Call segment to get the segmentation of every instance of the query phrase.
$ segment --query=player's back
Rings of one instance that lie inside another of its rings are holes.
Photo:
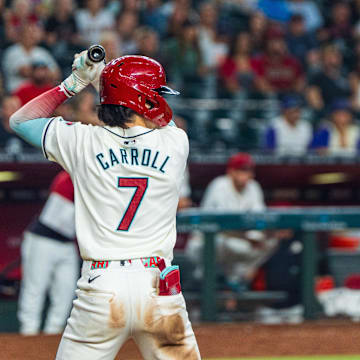
[[[59,143],[56,149],[63,153],[61,161],[57,159],[71,174],[75,190],[76,222],[77,236],[82,257],[86,259],[101,260],[130,259],[151,256],[162,256],[171,260],[176,237],[176,213],[180,187],[186,164],[188,153],[188,142],[186,134],[181,130],[170,126],[152,130],[138,126],[126,129],[107,127],[96,127],[77,124],[66,125],[64,121],[57,119],[50,126],[50,132],[65,132],[69,135],[62,150]],[[51,139],[45,142],[45,151],[49,152],[53,146]],[[73,154],[66,154],[66,144],[71,143],[71,137],[74,143],[70,146]],[[50,154],[50,158],[55,156]]]

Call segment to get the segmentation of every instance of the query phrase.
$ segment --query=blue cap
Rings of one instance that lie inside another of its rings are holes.
[[[302,103],[302,99],[298,96],[294,95],[287,95],[282,99],[281,104],[282,108],[285,109],[293,108],[297,107],[301,107]]]
[[[343,98],[341,99],[335,100],[331,105],[330,109],[332,113],[333,112],[341,110],[345,110],[351,112],[352,112],[352,110],[351,105],[349,100],[345,98]]]

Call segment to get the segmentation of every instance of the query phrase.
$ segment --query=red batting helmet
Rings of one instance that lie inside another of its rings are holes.
[[[105,66],[100,78],[100,100],[101,104],[106,104],[121,105],[130,108],[147,119],[160,126],[164,126],[168,124],[172,118],[172,111],[162,95],[167,94],[178,95],[179,93],[166,86],[166,78],[164,69],[158,62],[150,58],[143,56],[124,56],[113,60]],[[147,108],[146,103],[151,105],[151,108]]]

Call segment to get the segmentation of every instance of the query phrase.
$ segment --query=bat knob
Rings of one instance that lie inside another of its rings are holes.
[[[105,48],[100,45],[93,45],[91,46],[90,46],[87,53],[88,57],[88,58],[91,62],[96,63],[103,61],[105,57]]]

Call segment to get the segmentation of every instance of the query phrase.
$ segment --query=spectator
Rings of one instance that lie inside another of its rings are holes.
[[[257,11],[250,17],[249,22],[249,30],[251,41],[253,54],[257,55],[262,52],[265,47],[266,39],[266,35],[268,28],[268,22],[266,18],[263,13]]]
[[[121,56],[121,48],[120,43],[118,39],[117,34],[115,31],[106,31],[102,33],[100,43],[104,48],[106,53],[106,63],[116,58]]]
[[[266,131],[265,142],[265,150],[272,151],[277,155],[304,155],[306,152],[312,140],[312,130],[310,124],[306,121],[301,119],[301,99],[296,96],[286,96],[282,101],[282,115],[275,119]]]
[[[227,47],[225,43],[219,39],[217,32],[217,8],[211,3],[203,3],[200,8],[200,15],[199,38],[199,44],[202,58],[204,62],[204,66],[208,69],[206,70],[213,73],[217,68],[223,61],[227,52]]]
[[[59,74],[59,70],[55,61],[48,51],[41,47],[37,46],[40,40],[40,30],[37,25],[29,25],[21,29],[21,36],[19,42],[11,46],[5,51],[3,59],[3,69],[5,77],[5,84],[8,91],[13,92],[30,78],[31,74],[31,63],[36,62],[42,62],[48,64],[53,80],[58,78]]]
[[[313,33],[323,25],[323,19],[316,2],[307,0],[291,0],[287,3],[292,14],[298,14],[302,16],[305,22],[305,26],[306,32],[311,32]]]
[[[158,33],[160,37],[164,37],[166,33],[167,29],[168,21],[168,17],[164,11],[161,0],[145,0],[145,5],[141,13],[141,23],[153,29]]]
[[[140,11],[141,5],[141,0],[123,0],[121,3],[121,12],[132,12],[136,13]]]
[[[304,20],[302,15],[297,14],[292,16],[288,27],[288,31],[286,37],[287,45],[289,50],[291,54],[301,61],[302,65],[305,67],[309,66],[309,69],[315,69],[319,66],[320,60],[320,56],[319,52],[317,48],[318,45],[314,36],[306,31],[305,26]]]
[[[135,35],[137,46],[137,54],[147,56],[155,59],[160,61],[159,56],[159,40],[158,35],[155,31],[150,28],[142,27],[137,30]]]
[[[43,62],[36,61],[31,64],[31,73],[29,81],[20,86],[13,94],[19,98],[21,106],[28,102],[39,95],[49,90],[53,87],[53,78],[50,70],[47,64]]]
[[[359,112],[360,110],[360,41],[358,40],[355,47],[354,51],[355,55],[354,59],[354,63],[352,71],[349,75],[349,79],[351,88],[352,100],[352,105],[354,109],[355,110]]]
[[[77,26],[73,12],[73,2],[70,0],[56,0],[53,14],[49,17],[46,23],[45,28],[46,35],[45,40],[47,46],[51,47],[55,45],[59,42],[79,43],[79,37],[77,33]]]
[[[289,20],[290,16],[290,11],[288,6],[287,1],[283,0],[258,0],[258,7],[265,15],[267,17],[271,20],[277,21],[280,22],[286,22]]]
[[[6,16],[6,36],[9,41],[14,42],[18,42],[21,38],[21,29],[26,26],[30,24],[37,24],[38,20],[36,16],[32,10],[32,3],[27,0],[16,0],[12,2],[12,6],[10,11]]]
[[[178,12],[178,14],[180,14],[179,10],[183,10],[183,11],[185,15],[184,21],[178,23],[181,29],[181,23],[182,25],[185,20],[189,21],[193,23],[198,21],[198,15],[194,8],[192,6],[192,1],[190,0],[175,0],[171,1],[165,1],[163,7],[162,6],[164,14],[169,18],[173,16]]]
[[[48,48],[51,49],[51,52],[62,69],[65,75],[70,71],[73,60],[73,55],[82,51],[84,46],[81,43],[76,22],[73,13],[73,2],[69,0],[56,0],[54,8],[54,12],[48,19],[45,24],[45,43]]]
[[[182,93],[183,97],[190,96],[199,97],[203,89],[200,89],[203,73],[203,64],[198,39],[198,29],[196,25],[187,21],[183,26],[182,30],[178,36],[169,40],[165,45],[164,53],[166,57],[166,63],[168,67],[169,78]]]
[[[169,17],[167,35],[168,38],[172,38],[180,36],[184,26],[189,20],[190,16],[188,7],[175,6]]]
[[[135,31],[138,26],[138,16],[135,12],[129,11],[123,11],[119,16],[117,22],[117,33],[120,41],[123,54],[135,54],[137,51],[137,47],[136,42],[134,36]]]
[[[86,8],[77,11],[76,16],[76,23],[80,34],[82,39],[87,46],[98,43],[101,37],[101,33],[106,30],[111,30],[114,25],[114,18],[112,13],[107,10],[103,8],[103,0],[86,0]]]
[[[303,71],[301,65],[296,58],[288,54],[286,43],[281,30],[275,28],[268,32],[268,39],[265,53],[253,58],[252,62],[252,66],[256,77],[255,82],[257,88],[260,92],[268,94],[291,92],[300,92],[303,90],[305,81]]]
[[[208,186],[201,204],[202,209],[220,213],[232,211],[239,212],[257,212],[265,210],[265,206],[262,189],[258,183],[253,179],[255,165],[252,159],[248,154],[242,153],[238,153],[230,158],[227,165],[227,171],[226,175],[215,178]],[[234,290],[238,290],[247,285],[253,278],[257,269],[270,255],[276,247],[279,242],[273,238],[267,238],[264,233],[257,231],[231,231],[218,234],[216,237],[216,252],[220,263],[225,274],[228,285]],[[187,244],[186,252],[194,261],[198,262],[203,244],[202,237],[194,236]]]
[[[228,0],[224,0],[220,2],[223,6],[224,4],[226,9],[227,8],[233,11],[238,11],[242,14],[248,15],[252,13],[257,10],[257,1],[251,0],[244,0],[238,1]]]
[[[359,152],[360,148],[360,130],[358,125],[353,123],[353,117],[350,102],[346,99],[339,99],[334,102],[331,107],[331,122],[324,125],[315,133],[311,147],[317,151],[320,155],[347,155],[352,156]]]
[[[251,41],[249,33],[243,32],[237,35],[234,41],[231,42],[231,46],[229,54],[220,68],[219,71],[220,78],[222,85],[227,92],[234,95],[241,91],[247,91],[252,89],[254,84],[254,73],[251,66]]]
[[[353,53],[353,35],[354,31],[352,26],[351,9],[349,2],[340,1],[333,4],[331,11],[331,17],[329,23],[323,28],[318,32],[318,36],[319,40],[323,43],[327,43],[330,41],[335,44],[341,53],[344,60],[345,66],[348,66],[352,59]]]
[[[352,38],[352,34],[353,30],[352,28],[351,13],[351,9],[349,3],[343,1],[339,1],[334,3],[331,10],[331,17],[328,25],[321,30],[320,35],[320,39],[325,42],[326,41],[337,41],[337,45],[341,47],[341,41],[345,42]]]
[[[321,56],[322,58],[322,70],[311,78],[309,82],[309,86],[306,92],[307,99],[311,107],[316,111],[324,113],[329,110],[327,106],[334,103],[338,98],[349,98],[351,95],[351,91],[349,82],[349,78],[346,71],[342,66],[342,56],[339,50],[333,45],[328,45],[323,48]]]

